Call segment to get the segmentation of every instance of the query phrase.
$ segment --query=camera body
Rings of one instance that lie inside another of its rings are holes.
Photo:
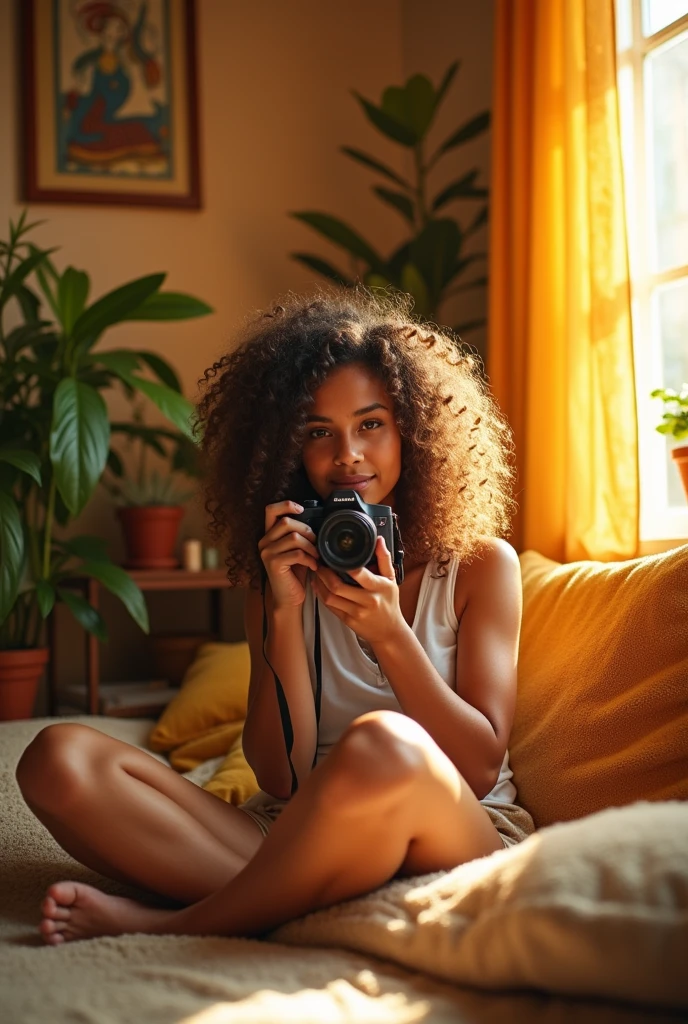
[[[339,574],[346,582],[355,583],[348,575],[348,570],[366,567],[376,571],[375,544],[378,535],[382,535],[391,555],[399,583],[403,555],[395,516],[390,506],[365,503],[355,490],[334,490],[326,500],[304,500],[304,512],[290,517],[309,525],[316,535],[318,552],[324,564]]]

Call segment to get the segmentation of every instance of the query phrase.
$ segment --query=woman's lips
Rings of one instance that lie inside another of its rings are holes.
[[[334,489],[341,490],[352,489],[358,491],[365,489],[374,478],[373,476],[354,476],[349,478],[333,480],[330,481]]]

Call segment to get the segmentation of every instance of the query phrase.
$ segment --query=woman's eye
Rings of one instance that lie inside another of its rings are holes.
[[[314,439],[323,437],[327,436],[328,432],[325,428],[315,428],[310,431],[308,436]]]
[[[362,423],[361,426],[362,429],[369,430],[382,426],[382,421],[375,419],[367,420]]]

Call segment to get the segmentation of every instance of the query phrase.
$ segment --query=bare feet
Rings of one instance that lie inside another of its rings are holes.
[[[133,900],[106,894],[86,884],[66,881],[50,885],[41,906],[43,917],[39,927],[46,944],[56,945],[69,941],[105,935],[114,936],[132,932],[161,933],[167,931],[165,924],[171,925],[172,912],[148,907]]]

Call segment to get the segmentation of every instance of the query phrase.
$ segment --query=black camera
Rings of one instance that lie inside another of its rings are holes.
[[[396,517],[390,506],[365,503],[355,490],[335,490],[325,501],[304,500],[304,512],[289,517],[308,524],[317,536],[317,548],[323,562],[349,583],[355,583],[347,574],[348,570],[366,567],[376,571],[375,547],[377,535],[382,535],[392,559],[398,584],[403,581],[403,550]]]

